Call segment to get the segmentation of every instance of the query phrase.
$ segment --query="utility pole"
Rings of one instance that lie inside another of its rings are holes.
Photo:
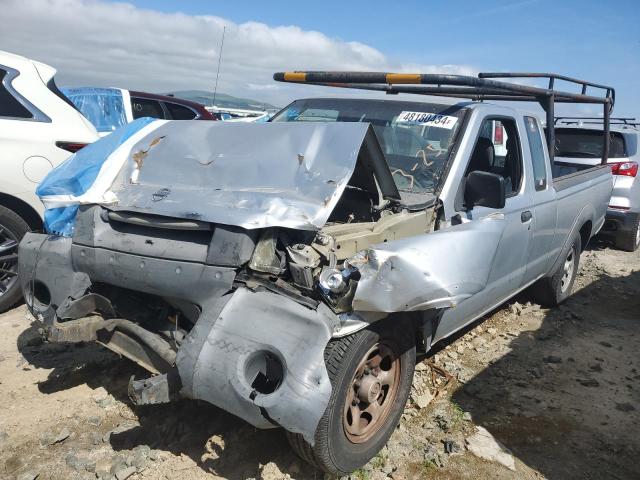
[[[212,106],[215,110],[215,103],[217,91],[219,77],[222,58],[222,54],[224,43],[224,39],[226,30],[226,26],[224,26],[222,36],[218,62],[216,78],[213,97],[212,104]]]

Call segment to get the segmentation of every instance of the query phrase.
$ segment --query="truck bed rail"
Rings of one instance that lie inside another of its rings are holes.
[[[554,123],[557,127],[560,122],[563,126],[578,125],[601,125],[604,121],[602,117],[581,117],[559,116],[555,118]],[[618,126],[636,128],[640,128],[640,121],[633,117],[610,117],[610,125],[614,125]]]

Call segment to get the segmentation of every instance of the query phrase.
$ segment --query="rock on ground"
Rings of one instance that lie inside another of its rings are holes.
[[[509,469],[515,472],[515,462],[512,454],[493,437],[485,428],[478,426],[475,433],[466,439],[467,449],[477,457],[492,461],[499,463]]]

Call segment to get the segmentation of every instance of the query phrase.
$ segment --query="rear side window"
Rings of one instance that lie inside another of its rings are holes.
[[[57,86],[53,77],[52,77],[47,84],[47,88],[66,103],[76,110],[79,111],[75,104],[61,92]]]
[[[535,118],[528,116],[524,116],[528,140],[533,166],[535,186],[536,190],[544,190],[547,184],[546,177],[546,160],[542,140],[541,131]]]
[[[591,158],[602,158],[603,152],[603,131],[577,128],[556,128],[555,133],[555,157]],[[627,156],[625,141],[623,135],[618,132],[611,132],[609,158],[621,158]]]
[[[165,101],[165,105],[169,111],[172,119],[177,120],[191,120],[196,118],[197,113],[189,108],[182,105],[166,102]]]
[[[132,108],[133,118],[136,119],[144,117],[149,117],[163,119],[165,118],[164,112],[160,102],[153,100],[141,98],[133,97],[131,99],[132,104]]]
[[[16,118],[21,119],[32,119],[34,118],[33,114],[16,99],[9,90],[9,79],[7,76],[7,71],[3,69],[0,69],[0,117]]]

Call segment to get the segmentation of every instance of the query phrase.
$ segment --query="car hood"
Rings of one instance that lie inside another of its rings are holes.
[[[400,198],[371,127],[365,123],[292,123],[240,124],[216,122],[181,121],[164,123],[134,144],[127,159],[111,187],[116,199],[105,206],[111,209],[206,221],[255,229],[275,226],[316,231],[323,227],[360,161],[363,171],[373,176],[383,198]]]

